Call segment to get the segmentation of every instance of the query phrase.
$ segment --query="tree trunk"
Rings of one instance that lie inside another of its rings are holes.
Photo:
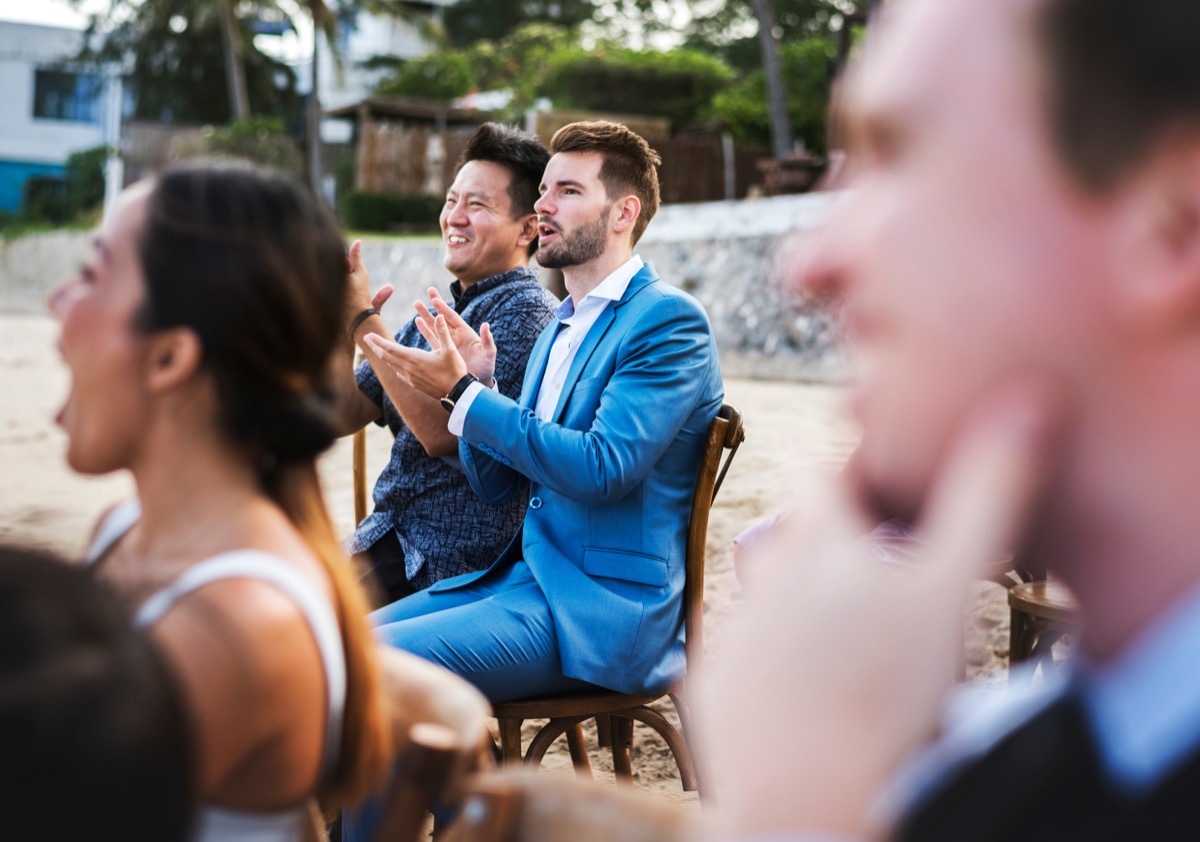
[[[249,100],[240,40],[237,31],[233,5],[236,0],[219,0],[219,7],[222,33],[224,42],[224,54],[229,93],[231,117],[235,120],[247,119],[250,115]]]
[[[314,19],[313,46],[311,76],[311,90],[307,106],[306,121],[306,128],[310,185],[314,196],[323,197],[321,182],[322,174],[320,147],[320,130],[321,110],[319,98],[319,52],[318,48],[321,31]]]
[[[774,30],[775,22],[770,0],[750,0],[758,22],[763,62],[763,66],[767,87],[768,103],[771,127],[773,153],[776,159],[781,159],[792,149],[793,141],[785,89]]]

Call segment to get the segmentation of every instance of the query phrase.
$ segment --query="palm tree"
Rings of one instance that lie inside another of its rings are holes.
[[[773,153],[777,160],[782,159],[793,147],[793,138],[783,77],[775,34],[775,16],[769,0],[750,0],[758,23],[764,74],[766,79]]]
[[[231,115],[234,120],[242,120],[250,117],[250,109],[241,39],[238,30],[233,0],[215,0],[218,8],[224,45],[225,63]]]

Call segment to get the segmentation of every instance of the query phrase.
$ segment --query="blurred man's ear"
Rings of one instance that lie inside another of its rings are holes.
[[[1131,176],[1130,183],[1122,192],[1127,194],[1128,210],[1119,273],[1122,303],[1130,309],[1129,314],[1150,329],[1200,331],[1200,134],[1171,144],[1152,157],[1142,170]]]

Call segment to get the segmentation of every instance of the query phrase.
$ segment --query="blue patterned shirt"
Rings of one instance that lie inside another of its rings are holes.
[[[355,373],[360,390],[382,409],[382,417],[377,423],[388,425],[395,437],[391,458],[375,484],[373,509],[347,541],[347,552],[361,553],[394,529],[404,552],[407,577],[414,588],[420,590],[443,578],[485,568],[495,560],[521,525],[529,495],[517,494],[510,503],[499,506],[484,503],[472,492],[455,454],[431,459],[415,435],[408,429],[368,363],[362,363]],[[523,266],[483,280],[463,290],[456,280],[451,286],[454,308],[477,332],[484,321],[490,324],[497,343],[496,381],[501,393],[518,400],[528,358],[539,335],[552,319],[557,300],[539,285],[536,272]],[[399,345],[424,349],[428,348],[413,319],[394,336]]]

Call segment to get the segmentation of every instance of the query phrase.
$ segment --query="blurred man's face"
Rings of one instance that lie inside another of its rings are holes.
[[[1113,226],[1112,214],[1099,199],[1085,197],[1067,179],[1052,150],[1040,100],[1030,15],[1042,0],[899,0],[871,38],[864,60],[844,88],[849,138],[848,193],[817,248],[803,280],[810,286],[830,286],[845,296],[849,329],[861,366],[851,405],[863,428],[863,443],[855,465],[885,515],[915,516],[946,447],[966,409],[996,385],[1028,371],[1053,374],[1070,389],[1089,368],[1103,365],[1094,342],[1102,325],[1104,246]]]

